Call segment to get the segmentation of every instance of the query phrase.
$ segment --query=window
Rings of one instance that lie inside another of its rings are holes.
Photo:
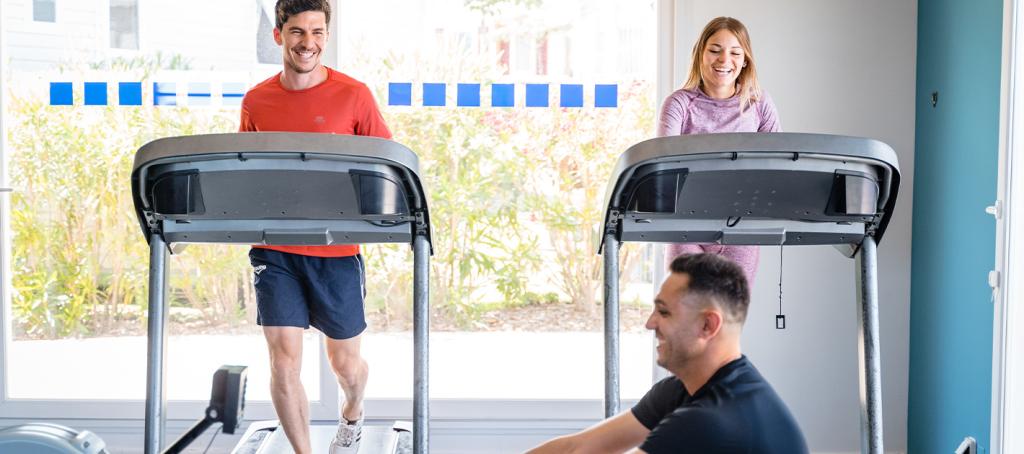
[[[110,47],[120,49],[139,49],[138,0],[110,0]]]
[[[440,399],[433,410],[436,417],[490,415],[489,407],[467,412],[465,403],[575,399],[596,409],[602,394],[601,259],[593,250],[610,166],[629,145],[650,136],[654,121],[654,26],[626,34],[599,21],[606,16],[654,24],[654,9],[650,0],[579,0],[563,2],[385,0],[376,2],[339,1],[336,10],[340,69],[370,86],[395,137],[420,155],[436,231],[432,267],[432,397]],[[146,142],[164,136],[237,131],[239,93],[279,71],[280,51],[272,39],[274,0],[257,0],[257,17],[251,16],[252,1],[208,2],[209,14],[197,15],[170,2],[110,1],[110,47],[139,48],[139,23],[147,23],[146,53],[131,61],[89,61],[102,53],[59,48],[28,63],[12,62],[4,86],[27,88],[11,92],[2,114],[11,138],[3,151],[12,187],[9,212],[11,285],[4,328],[10,334],[2,370],[8,400],[46,405],[45,400],[98,399],[120,408],[136,405],[145,389],[145,327],[148,248],[132,213],[126,182],[135,151]],[[171,257],[167,389],[170,417],[194,417],[208,400],[210,374],[221,364],[249,365],[248,417],[272,419],[265,343],[257,326],[246,247],[195,245]],[[367,391],[369,417],[402,417],[411,393],[411,254],[408,246],[366,245],[369,330],[362,345],[373,370]],[[630,242],[622,248],[622,397],[637,399],[651,384],[651,337],[643,328],[652,293],[648,246]],[[317,420],[336,416],[338,391],[322,354],[319,334],[310,330],[305,338],[302,377]],[[129,411],[98,413],[91,404],[71,407],[63,417],[138,417]],[[389,105],[391,82],[411,84],[411,106]],[[444,85],[443,107],[424,107],[423,83]],[[217,31],[225,40],[182,33],[167,23]],[[78,41],[105,44],[104,27],[88,26]],[[605,50],[590,46],[605,34],[632,42]],[[68,369],[113,371],[62,380]],[[535,418],[530,409],[501,413],[510,418]],[[91,99],[112,109],[86,108],[91,93],[112,94]],[[624,64],[625,56],[609,55],[623,47],[638,53]],[[607,89],[598,108],[598,84]],[[258,32],[254,61],[252,31]],[[179,104],[153,106],[169,98]]]
[[[37,22],[56,22],[56,0],[32,0],[32,6],[33,20]]]
[[[1024,363],[1020,354],[1024,349],[1024,319],[1018,303],[1024,294],[1021,277],[1024,271],[1024,177],[1024,111],[1024,95],[1020,90],[1024,85],[1024,40],[1019,38],[1020,24],[1024,14],[1020,7],[1021,1],[1015,0],[1010,32],[1004,39],[1004,64],[1010,67],[1004,69],[1011,80],[1002,88],[1008,102],[1001,118],[1001,134],[1003,141],[1000,159],[998,197],[1003,202],[992,207],[997,220],[996,269],[1001,274],[997,279],[998,291],[994,288],[993,299],[996,304],[994,339],[991,452],[1018,452],[1024,445],[1024,437],[1017,430],[1024,415],[1024,399],[1018,390],[1024,389]]]
[[[602,397],[601,260],[594,249],[605,189],[614,162],[627,147],[649,137],[654,126],[655,30],[653,5],[650,1],[478,2],[451,1],[407,3],[395,0],[374,2],[339,1],[339,67],[377,90],[378,100],[395,139],[419,153],[431,199],[435,227],[432,277],[433,328],[431,346],[432,398],[487,401],[561,399],[596,401]],[[637,399],[649,388],[652,378],[651,336],[643,327],[653,293],[649,245],[628,242],[623,249],[622,306],[622,397]],[[388,344],[369,338],[364,347],[390,349],[386,357],[403,358],[410,352],[407,274],[391,271],[405,268],[405,248],[374,246],[365,248],[368,259],[368,311],[383,322],[372,327]],[[411,391],[411,369],[371,384],[366,395],[381,398],[409,398]],[[412,84],[412,105],[389,105],[386,81]],[[598,84],[618,87],[615,108],[596,108],[595,90]],[[447,89],[441,107],[424,107],[426,84],[442,84]],[[497,107],[501,88],[513,93],[513,107]],[[471,103],[460,101],[467,90],[476,96]],[[605,48],[591,45],[596,42],[616,43]],[[388,17],[389,21],[368,21],[372,17]],[[625,48],[636,56],[618,55]]]
[[[5,64],[3,123],[11,134],[3,150],[6,176],[15,189],[1,217],[11,233],[2,273],[8,285],[0,314],[5,340],[0,415],[22,417],[48,411],[50,400],[89,399],[90,405],[64,405],[73,417],[136,417],[141,413],[129,411],[144,397],[147,261],[138,248],[146,244],[131,216],[131,199],[125,188],[133,154],[142,144],[162,136],[237,131],[238,101],[245,89],[270,75],[258,69],[244,50],[251,47],[252,16],[224,23],[225,17],[237,17],[241,2],[211,2],[196,28],[226,30],[231,38],[214,40],[185,32],[168,24],[195,23],[195,12],[172,2],[148,2],[141,9],[137,0],[111,0],[100,5],[67,4],[100,14],[81,14],[87,22],[55,30],[4,29],[4,52],[15,57]],[[202,414],[201,405],[181,401],[203,402],[209,398],[211,373],[222,364],[249,364],[248,409],[252,418],[272,417],[265,343],[252,318],[254,307],[245,247],[193,246],[170,258],[171,274],[167,361],[169,412],[172,418]],[[320,338],[311,332],[304,339],[304,365],[301,378],[313,403],[313,418],[329,418],[335,395],[321,390]],[[146,31],[154,46],[134,58],[105,57],[110,46],[139,48],[139,23],[154,24]],[[45,52],[16,43],[34,42],[40,32],[52,37]],[[55,141],[33,140],[41,123],[57,128],[44,133]],[[75,374],[75,380],[65,379],[72,370],[101,370],[105,373]]]

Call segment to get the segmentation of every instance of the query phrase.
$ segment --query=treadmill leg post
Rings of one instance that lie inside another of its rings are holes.
[[[605,362],[605,384],[604,407],[605,418],[610,417],[619,413],[619,315],[619,242],[614,234],[606,234],[604,244],[604,340]]]
[[[860,252],[857,256],[858,274],[858,321],[861,326],[858,345],[859,353],[859,381],[861,409],[861,451],[870,454],[883,454],[883,439],[880,361],[880,350],[878,306],[877,261],[877,248],[874,238],[866,236],[861,245]]]
[[[145,410],[145,431],[144,450],[145,454],[155,454],[160,452],[165,436],[165,423],[166,407],[164,362],[166,342],[165,322],[166,302],[166,290],[168,270],[167,263],[168,254],[166,244],[160,235],[155,234],[150,237],[150,261],[148,319],[147,392]]]
[[[428,346],[429,340],[429,243],[425,235],[416,235],[413,245],[414,261],[414,289],[413,293],[414,315],[414,383],[413,414],[413,448],[414,454],[425,454],[429,452],[429,350]]]

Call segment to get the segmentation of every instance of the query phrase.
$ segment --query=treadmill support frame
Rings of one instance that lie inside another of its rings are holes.
[[[414,327],[414,387],[413,410],[413,442],[414,454],[425,454],[429,452],[429,385],[429,326],[430,322],[429,303],[429,268],[430,244],[425,234],[417,233],[413,241],[414,269],[413,283]]]
[[[147,398],[145,408],[145,431],[144,450],[145,454],[158,454],[165,440],[166,412],[166,378],[165,367],[166,341],[167,282],[168,272],[168,252],[167,245],[158,233],[150,236],[150,250],[148,328]]]
[[[860,327],[858,334],[858,357],[861,423],[861,452],[869,454],[884,454],[883,439],[878,306],[877,259],[877,246],[874,237],[865,236],[856,259],[858,271],[856,275],[857,285],[858,323]],[[619,322],[618,311],[619,283],[618,279],[620,243],[613,232],[605,234],[604,249],[604,287],[605,309],[604,334],[605,356],[605,386],[604,405],[605,417],[611,417],[619,412]]]
[[[606,419],[619,413],[620,405],[619,337],[619,242],[616,238],[614,233],[607,233],[605,237],[604,256],[604,334],[605,372],[604,411]]]
[[[150,239],[150,256],[147,391],[148,395],[145,418],[145,454],[155,454],[160,453],[165,440],[166,413],[165,370],[166,336],[165,317],[167,306],[168,247],[159,234],[154,234]],[[414,454],[425,454],[429,452],[429,325],[430,321],[429,306],[429,270],[430,244],[426,234],[417,233],[413,242],[414,270],[413,302],[414,306],[414,367],[413,438]]]
[[[883,439],[880,361],[880,348],[878,308],[877,257],[877,247],[874,237],[865,236],[857,256],[858,321],[860,325],[858,348],[859,383],[861,415],[861,451],[870,454],[883,454]]]

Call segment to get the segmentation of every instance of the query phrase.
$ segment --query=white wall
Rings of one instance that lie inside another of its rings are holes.
[[[32,0],[4,0],[5,30],[11,66],[28,68],[39,67],[48,67],[57,62],[85,61],[96,54],[95,49],[104,49],[108,47],[109,34],[103,27],[109,22],[105,9],[107,2],[91,1],[56,2],[56,23],[33,21]]]
[[[879,282],[884,428],[886,451],[906,451],[911,206],[913,182],[917,3],[913,0],[821,1],[817,0],[761,1],[678,0],[675,12],[677,18],[675,79],[677,88],[685,79],[693,44],[707,20],[723,15],[741,19],[750,32],[762,86],[774,97],[785,131],[839,134],[876,138],[892,146],[900,160],[902,179],[896,211],[879,248]],[[786,248],[783,254],[783,307],[789,329],[780,331],[773,328],[778,305],[779,248],[764,247],[744,339],[744,350],[793,410],[814,452],[851,452],[860,451],[855,263],[830,247]]]

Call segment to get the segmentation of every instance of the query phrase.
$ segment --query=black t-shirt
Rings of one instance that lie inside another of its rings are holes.
[[[651,432],[639,448],[650,454],[675,453],[702,453],[793,454],[808,453],[806,442],[795,420],[784,403],[746,357],[742,356],[719,369],[694,395],[690,396],[680,380],[673,376],[659,382],[631,409],[634,416]]]

